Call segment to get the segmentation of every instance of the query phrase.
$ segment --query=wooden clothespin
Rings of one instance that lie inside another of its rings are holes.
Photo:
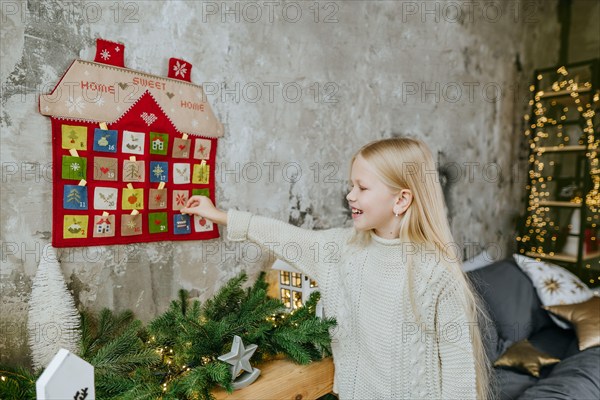
[[[79,157],[79,155],[76,149],[70,149],[69,152],[71,155],[71,156],[75,157]]]
[[[87,182],[85,179],[81,179],[79,183],[78,182],[78,186],[86,186]]]
[[[183,141],[184,140],[187,140],[189,136],[187,136],[189,135],[184,133],[182,136]]]
[[[130,156],[129,159],[131,162],[135,162],[136,160],[136,156]]]
[[[108,217],[109,215],[109,213],[105,211],[102,213],[102,217]]]
[[[163,181],[161,181],[158,186],[158,189],[161,190],[165,188],[165,182]]]
[[[133,209],[135,210],[132,210],[131,215],[134,216],[139,214],[139,211],[137,209]]]
[[[106,122],[101,122],[99,125],[102,130],[108,130],[108,126],[107,126]]]
[[[133,183],[128,183],[127,186],[128,189],[133,190],[134,188],[132,184]]]

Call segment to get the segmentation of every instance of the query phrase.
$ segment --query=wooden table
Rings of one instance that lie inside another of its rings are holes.
[[[326,359],[306,365],[298,365],[288,360],[282,359],[272,361],[259,367],[261,375],[254,383],[247,387],[236,391],[229,395],[224,389],[214,390],[213,394],[217,400],[225,399],[232,400],[236,399],[243,400],[314,400],[332,391],[334,366],[331,357]]]

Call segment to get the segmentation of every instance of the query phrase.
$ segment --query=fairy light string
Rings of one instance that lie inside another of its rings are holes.
[[[546,160],[544,156],[547,152],[560,152],[572,150],[584,150],[589,169],[590,187],[586,194],[571,196],[570,202],[573,207],[581,207],[585,204],[589,211],[584,225],[597,229],[599,223],[600,201],[600,164],[598,154],[599,138],[595,138],[594,129],[594,120],[600,95],[592,92],[592,82],[581,83],[569,76],[569,72],[564,65],[556,70],[557,76],[547,92],[541,89],[536,91],[536,85],[530,85],[529,90],[533,94],[529,104],[532,108],[532,113],[524,116],[527,128],[524,133],[528,139],[531,152],[529,159],[529,173],[530,183],[525,187],[529,194],[524,234],[516,238],[521,244],[520,253],[529,252],[546,258],[556,255],[553,249],[561,228],[556,223],[550,207],[558,202],[552,201],[550,189],[556,180],[554,176],[556,164],[554,160]],[[578,126],[580,120],[582,124],[581,135],[574,144],[573,137],[568,134],[568,126],[573,125]],[[540,73],[537,77],[540,87],[544,77]],[[587,263],[584,268],[590,269],[591,265]],[[569,96],[568,101],[564,101],[565,95]],[[595,279],[590,279],[589,283],[594,283]]]

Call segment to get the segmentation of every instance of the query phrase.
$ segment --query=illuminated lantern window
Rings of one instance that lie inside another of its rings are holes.
[[[280,260],[276,260],[272,267],[275,270],[279,272],[279,289],[280,299],[288,310],[291,311],[300,307],[306,302],[313,291],[318,290],[317,282],[299,272],[292,266]]]

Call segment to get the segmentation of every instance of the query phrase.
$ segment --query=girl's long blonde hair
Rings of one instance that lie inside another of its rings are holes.
[[[438,173],[430,150],[422,141],[409,138],[390,138],[369,143],[362,147],[352,158],[351,166],[359,155],[373,167],[380,180],[395,192],[406,188],[412,192],[413,200],[401,220],[399,237],[404,242],[433,247],[438,251],[443,262],[439,264],[447,269],[461,288],[464,312],[469,322],[477,322],[480,327],[491,322],[482,305],[482,301],[473,289],[461,268],[460,252],[453,239],[446,213],[445,203]],[[492,396],[491,364],[486,354],[480,329],[473,329],[471,337],[475,361],[476,381],[478,399],[485,400]],[[416,306],[412,288],[414,276],[414,264],[408,261],[408,286],[410,299],[414,311]],[[360,245],[368,243],[370,239],[370,232],[356,231],[351,241]],[[390,209],[390,218],[394,217]]]

